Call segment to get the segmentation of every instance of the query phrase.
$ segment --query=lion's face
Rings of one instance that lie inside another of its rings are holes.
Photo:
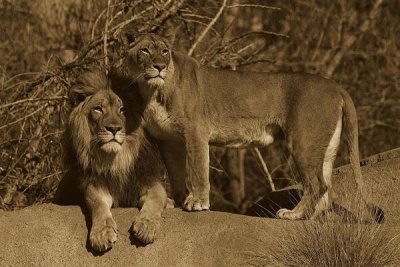
[[[145,81],[149,85],[153,87],[162,87],[170,69],[171,61],[170,49],[167,41],[161,37],[151,34],[147,34],[145,35],[140,35],[134,42],[133,47],[129,49],[128,55],[128,61],[130,73],[136,81]]]
[[[125,112],[121,99],[114,93],[110,90],[102,90],[89,97],[84,105],[91,135],[91,142],[107,153],[117,153],[120,151],[125,140],[126,133],[125,124],[126,123]]]

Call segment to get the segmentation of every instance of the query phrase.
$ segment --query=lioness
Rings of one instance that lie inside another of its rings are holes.
[[[92,248],[98,251],[105,251],[112,247],[117,239],[117,226],[109,209],[113,206],[138,206],[142,209],[134,220],[132,229],[136,237],[143,242],[148,243],[153,242],[160,225],[161,215],[167,203],[167,195],[162,183],[165,171],[161,158],[146,136],[143,130],[141,114],[136,112],[134,102],[127,105],[110,89],[110,82],[103,73],[101,69],[94,68],[81,75],[77,84],[70,89],[70,97],[76,105],[73,109],[69,117],[64,136],[64,140],[68,172],[58,187],[54,202],[60,204],[78,204],[81,197],[87,206],[92,223],[89,237]]]
[[[294,220],[315,217],[329,208],[334,196],[331,181],[332,169],[342,133],[346,139],[354,178],[363,197],[363,182],[359,165],[357,117],[354,105],[348,93],[334,82],[315,75],[303,74],[244,72],[237,71],[219,70],[202,66],[192,58],[172,51],[166,39],[154,34],[143,34],[135,37],[129,45],[125,66],[125,70],[137,85],[141,96],[147,105],[145,113],[146,128],[153,137],[157,139],[173,186],[180,197],[186,189],[181,186],[185,180],[188,193],[183,205],[187,211],[209,209],[209,145],[239,148],[255,146],[267,146],[274,141],[276,129],[280,129],[284,134],[302,180],[304,191],[302,199],[293,210],[281,209],[275,214],[279,218]]]

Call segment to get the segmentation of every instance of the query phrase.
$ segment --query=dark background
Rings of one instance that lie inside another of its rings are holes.
[[[358,110],[361,158],[400,146],[400,1],[394,0],[380,1],[320,1],[316,0],[302,1],[281,0],[277,1],[221,1],[201,0],[197,1],[181,0],[134,1],[24,0],[0,0],[0,209],[10,209],[50,201],[64,172],[60,139],[70,106],[65,93],[82,67],[94,60],[105,62],[106,54],[110,65],[114,63],[115,50],[111,42],[104,53],[103,37],[115,37],[124,26],[143,32],[153,31],[171,38],[175,49],[192,55],[203,64],[219,68],[259,71],[281,71],[314,73],[335,80],[344,86],[351,95]],[[293,170],[290,166],[284,144],[278,142],[267,149],[260,149],[263,162],[259,158],[256,150],[211,149],[211,171],[213,208],[242,213],[270,189],[263,161],[267,167],[277,189],[292,183]],[[346,164],[346,152],[341,149],[336,165]]]

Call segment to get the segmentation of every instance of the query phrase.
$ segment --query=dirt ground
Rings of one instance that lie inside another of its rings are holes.
[[[144,246],[131,239],[129,232],[133,218],[138,213],[137,209],[113,209],[113,214],[119,228],[119,238],[114,248],[102,255],[94,255],[87,247],[87,229],[84,217],[79,207],[71,206],[67,207],[49,204],[30,207],[12,212],[0,212],[0,243],[3,244],[0,253],[0,266],[119,266],[244,266],[248,265],[259,266],[273,264],[270,251],[283,238],[287,229],[294,229],[305,221],[292,222],[268,218],[259,218],[212,211],[188,213],[178,209],[168,209],[164,214],[160,232],[155,243]],[[385,212],[385,223],[381,226],[386,228],[389,238],[400,230],[400,192],[400,160],[398,150],[368,159],[362,169],[364,178],[373,202],[381,207]],[[335,170],[334,187],[339,196],[354,193],[354,184],[347,181],[348,167]]]

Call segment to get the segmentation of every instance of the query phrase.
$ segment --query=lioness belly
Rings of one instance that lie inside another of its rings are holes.
[[[263,128],[259,127],[245,127],[237,126],[236,125],[237,129],[230,129],[223,127],[213,131],[211,135],[210,142],[211,145],[227,147],[232,148],[240,148],[260,146],[266,146],[274,142],[274,138],[271,129],[268,127]]]

